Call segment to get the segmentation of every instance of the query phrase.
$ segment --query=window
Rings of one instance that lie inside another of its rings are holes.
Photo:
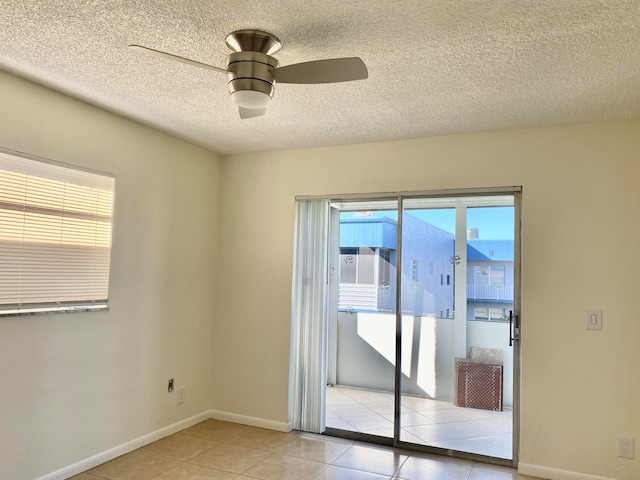
[[[411,259],[410,263],[411,269],[411,279],[414,281],[418,281],[418,260],[416,259]]]
[[[112,176],[18,155],[7,151],[0,152],[0,315],[42,312],[102,309],[107,307],[110,264],[114,180]]]
[[[341,257],[340,282],[354,284],[374,284],[374,251],[369,248],[343,248],[341,251]]]
[[[391,278],[391,251],[388,249],[380,248],[374,249],[366,247],[358,248],[340,248],[340,283],[348,284],[371,285],[388,286]],[[376,273],[376,261],[378,264]]]
[[[390,249],[380,248],[379,251],[378,283],[378,285],[383,288],[389,288],[390,283],[391,279],[391,265],[392,267],[391,251]]]
[[[474,283],[477,285],[484,285],[503,286],[505,283],[505,266],[499,266],[485,265],[483,266],[474,266]]]
[[[506,320],[504,308],[484,307],[474,307],[474,320],[497,321],[504,321]]]

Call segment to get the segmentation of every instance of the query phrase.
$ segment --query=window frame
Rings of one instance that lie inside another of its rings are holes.
[[[0,147],[0,174],[5,177],[5,185],[0,187],[0,213],[5,235],[0,237],[0,253],[13,262],[14,278],[7,282],[0,293],[0,317],[58,313],[104,311],[109,309],[109,293],[113,239],[113,220],[115,189],[115,176],[109,173],[56,161]],[[30,289],[36,290],[35,296],[24,293]],[[5,264],[7,277],[11,272],[11,267]],[[36,280],[40,282],[37,288],[33,286]],[[31,269],[29,277],[23,273]],[[91,280],[90,286],[83,282]]]

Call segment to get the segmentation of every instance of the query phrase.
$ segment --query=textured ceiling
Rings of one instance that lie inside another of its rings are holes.
[[[0,68],[173,134],[222,154],[371,142],[467,132],[606,120],[640,116],[640,0],[401,0],[390,2],[371,0],[327,0],[321,1],[257,0],[0,0]],[[223,67],[229,51],[223,41],[228,32],[245,28],[265,30],[277,35],[285,46],[275,55],[281,65],[333,57],[360,56],[369,67],[369,80],[327,85],[279,84],[265,116],[242,121],[229,97],[224,74],[138,53],[126,47],[130,44],[139,44]]]

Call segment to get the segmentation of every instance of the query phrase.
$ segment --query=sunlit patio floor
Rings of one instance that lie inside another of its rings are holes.
[[[512,411],[506,409],[500,412],[469,408],[457,407],[451,403],[419,397],[404,396],[402,400],[401,419],[401,441],[484,455],[504,459],[512,459]],[[338,386],[327,387],[326,404],[326,426],[339,429],[393,438],[394,399],[393,394]]]

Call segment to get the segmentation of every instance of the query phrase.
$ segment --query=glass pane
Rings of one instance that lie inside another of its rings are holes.
[[[388,201],[384,205],[385,210],[376,210],[376,203],[367,202],[367,210],[363,211],[360,202],[341,204],[339,232],[340,269],[337,288],[338,298],[335,326],[330,322],[329,340],[334,342],[327,350],[336,357],[329,359],[329,365],[335,364],[335,372],[329,372],[326,402],[326,427],[391,438],[393,434],[396,320],[395,315],[397,239],[397,210],[389,210]]]
[[[441,407],[443,400],[450,400],[446,394],[452,391],[452,366],[449,357],[442,354],[453,348],[454,282],[455,230],[456,208],[426,208],[422,206],[423,200],[406,200],[404,206],[402,237],[403,275],[402,298],[402,366],[400,434],[399,439],[404,442],[430,444],[433,430],[438,428],[432,409]]]
[[[411,199],[404,202],[402,237],[402,383],[401,388],[400,441],[432,446],[450,450],[508,459],[512,457],[512,352],[508,344],[508,311],[513,308],[513,207],[474,207],[474,201],[487,206],[487,198],[452,199],[453,208],[429,207],[429,199]]]

